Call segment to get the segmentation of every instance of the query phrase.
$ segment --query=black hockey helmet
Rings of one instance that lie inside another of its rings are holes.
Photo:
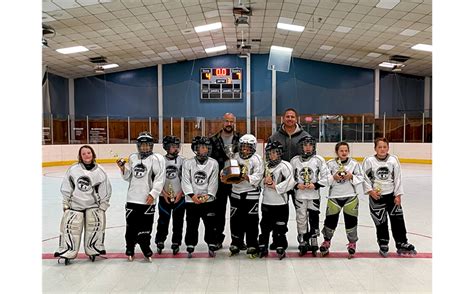
[[[268,163],[269,167],[272,167],[277,165],[281,162],[281,158],[283,151],[283,145],[278,141],[270,141],[267,145],[266,144],[265,151],[266,160]],[[276,152],[278,156],[278,159],[274,160],[271,160],[270,158],[270,154],[272,151]]]
[[[174,136],[165,136],[163,139],[163,147],[165,151],[166,149],[167,154],[174,158],[178,155],[180,146],[180,140],[178,137]],[[172,146],[175,145],[178,149],[172,155],[169,151],[171,146]]]
[[[211,142],[209,138],[204,136],[197,136],[193,138],[192,142],[191,147],[196,156],[199,160],[205,160],[210,156],[212,149],[212,147]],[[199,150],[200,145],[201,146],[205,146],[208,150],[206,154],[201,154]]]
[[[309,135],[305,135],[307,136],[304,136],[298,140],[298,150],[303,159],[306,159],[316,154],[316,140],[313,136]],[[311,152],[304,152],[304,148],[303,147],[308,144],[311,144],[313,148]]]
[[[137,138],[137,149],[140,155],[141,159],[144,159],[152,154],[153,154],[153,137],[149,132],[145,131],[144,132],[140,132]],[[148,146],[149,148],[145,147]]]

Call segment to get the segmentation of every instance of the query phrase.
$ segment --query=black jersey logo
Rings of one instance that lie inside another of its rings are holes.
[[[390,172],[388,168],[384,166],[377,169],[376,173],[376,177],[379,179],[383,180],[387,180],[389,178]]]
[[[82,176],[78,178],[77,183],[77,187],[78,187],[80,191],[85,192],[89,191],[92,187],[91,184],[91,180],[89,177],[85,176]]]
[[[204,185],[206,183],[207,175],[204,171],[197,171],[194,175],[194,180],[197,185]]]
[[[147,168],[142,164],[137,164],[133,169],[133,173],[134,177],[138,178],[142,178],[146,174]]]
[[[172,180],[170,179],[175,179],[178,175],[178,168],[176,166],[172,165],[166,167],[166,178]]]

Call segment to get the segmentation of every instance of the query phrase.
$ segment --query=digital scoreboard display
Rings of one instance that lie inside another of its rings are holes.
[[[228,99],[242,99],[242,68],[201,68],[201,99],[211,100]]]

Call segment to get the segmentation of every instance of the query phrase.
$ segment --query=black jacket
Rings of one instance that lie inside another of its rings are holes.
[[[282,159],[289,162],[294,156],[299,155],[300,151],[297,144],[300,138],[310,135],[302,129],[301,125],[297,124],[298,129],[295,133],[290,136],[283,129],[283,123],[276,132],[269,137],[268,142],[273,141],[279,141],[283,145],[283,149]]]
[[[221,134],[224,130],[221,130],[209,138],[212,146],[211,157],[218,161],[219,167],[219,171],[220,169],[221,171],[224,166],[225,161],[229,159],[225,152],[223,139],[221,138]],[[234,131],[234,135],[232,139],[233,150],[234,154],[238,152],[238,144],[240,137],[241,137],[239,133],[235,132]]]

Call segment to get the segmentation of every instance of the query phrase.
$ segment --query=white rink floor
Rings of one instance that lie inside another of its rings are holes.
[[[230,292],[235,293],[260,293],[281,292],[285,293],[384,292],[396,293],[409,292],[432,292],[432,260],[430,256],[432,251],[432,165],[402,164],[403,180],[406,196],[402,199],[409,242],[415,245],[419,255],[415,258],[380,258],[375,254],[378,250],[374,225],[368,211],[368,200],[366,195],[360,195],[359,221],[357,250],[362,256],[348,260],[345,256],[346,241],[342,214],[332,243],[330,255],[324,258],[307,256],[303,258],[294,255],[297,250],[295,214],[291,203],[288,239],[290,257],[280,260],[274,257],[250,260],[244,253],[233,257],[228,257],[230,238],[227,218],[225,247],[213,258],[205,258],[207,250],[203,240],[203,225],[200,226],[200,243],[197,248],[197,257],[190,259],[184,258],[185,246],[181,245],[181,253],[177,259],[169,253],[170,242],[166,243],[164,255],[155,258],[151,264],[139,258],[130,263],[123,258],[98,259],[93,263],[87,259],[78,258],[67,267],[48,257],[57,249],[59,226],[62,213],[59,189],[66,167],[43,168],[43,229],[42,234],[43,268],[43,292],[80,293],[96,292],[101,293],[182,292],[205,293]],[[111,206],[107,213],[106,250],[111,255],[124,253],[125,243],[124,239],[125,227],[124,207],[126,198],[127,183],[122,180],[115,165],[105,164],[113,186]],[[325,197],[321,204],[320,229],[324,220],[326,204]],[[395,243],[391,240],[390,251],[395,252]],[[153,242],[158,214],[155,217],[155,226],[152,237]],[[137,246],[136,253],[141,252]],[[332,253],[334,258],[328,258]]]

